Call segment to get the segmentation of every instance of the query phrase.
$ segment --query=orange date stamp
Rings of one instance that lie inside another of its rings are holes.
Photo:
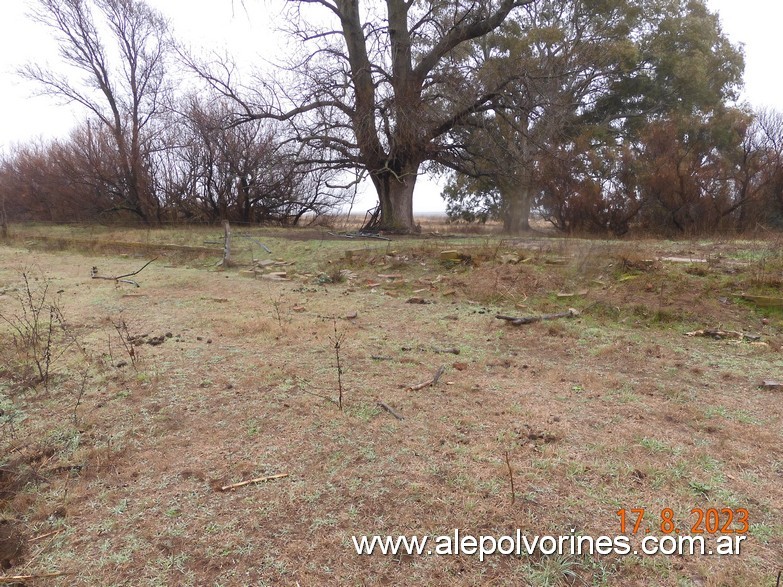
[[[657,529],[663,534],[679,534],[685,532],[692,534],[746,534],[749,530],[749,511],[744,508],[692,508],[687,520],[675,521],[675,512],[670,508],[663,508],[657,515],[650,513],[644,508],[619,509],[616,514],[619,518],[621,534],[649,533],[651,529]]]

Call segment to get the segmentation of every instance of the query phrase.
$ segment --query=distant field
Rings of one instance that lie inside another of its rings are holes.
[[[505,239],[488,227],[476,235],[422,217],[422,236],[383,240],[340,237],[348,227],[294,229],[234,227],[233,267],[221,268],[221,228],[136,229],[88,226],[12,226],[11,240],[0,247],[0,560],[7,575],[66,574],[28,582],[35,585],[449,585],[774,587],[783,563],[783,390],[762,382],[783,381],[783,251],[780,240],[607,241],[536,236]],[[707,542],[744,530],[741,511],[747,510],[747,536],[738,556],[686,556],[595,554],[473,555],[356,555],[352,535],[511,535],[620,536],[620,509],[635,523],[634,508],[646,509],[635,535],[629,523],[624,530],[635,547],[645,535],[663,537],[668,516],[683,536],[708,528]],[[515,326],[498,318],[564,314],[573,307],[580,315]],[[101,279],[134,272],[155,258],[130,284]],[[715,511],[720,523],[698,521],[699,512]],[[223,491],[231,483],[272,478]]]

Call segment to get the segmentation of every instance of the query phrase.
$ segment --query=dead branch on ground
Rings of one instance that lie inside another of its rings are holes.
[[[727,338],[742,340],[746,340],[754,342],[761,340],[761,335],[751,334],[735,331],[725,330],[718,328],[707,328],[685,333],[686,336],[693,337],[697,336],[714,338],[714,339],[719,340]]]
[[[401,421],[405,418],[392,408],[382,401],[377,401],[377,405],[397,419]]]
[[[61,533],[66,529],[60,529],[50,532],[46,533],[30,539],[28,542],[35,542]]]
[[[516,317],[501,315],[496,315],[497,319],[505,320],[515,326],[525,325],[543,321],[565,318],[572,318],[577,317],[581,314],[579,311],[573,308],[569,308],[568,311],[559,313],[524,317]]]
[[[71,575],[74,573],[64,572],[54,573],[32,575],[0,576],[0,584],[12,584],[25,583],[34,580],[48,578],[53,578]]]
[[[134,276],[138,274],[154,261],[158,258],[156,257],[148,262],[135,272],[112,277],[104,276],[99,276],[97,267],[93,266],[91,272],[91,279],[97,279],[110,280],[116,283],[128,283],[138,288],[141,286],[136,281],[127,279],[125,278]]]
[[[255,478],[248,480],[220,487],[220,491],[224,492],[252,484],[255,484],[288,477],[290,475],[287,473],[282,473],[269,476]]]
[[[407,389],[411,391],[417,391],[423,389],[427,387],[436,385],[445,370],[445,366],[441,366],[435,373],[432,379],[422,383],[418,384],[410,385]]]
[[[459,355],[461,351],[460,350],[460,349],[456,347],[448,348],[441,348],[433,347],[432,351],[438,354],[450,354]]]

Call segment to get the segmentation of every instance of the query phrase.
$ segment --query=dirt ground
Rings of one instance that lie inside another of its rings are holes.
[[[6,575],[34,576],[29,585],[551,585],[774,587],[783,563],[783,390],[761,382],[783,380],[783,312],[776,304],[783,280],[783,259],[778,241],[607,242],[557,239],[423,238],[386,242],[332,238],[300,239],[258,230],[274,254],[239,256],[237,268],[217,269],[213,258],[153,250],[166,234],[146,238],[146,251],[58,250],[28,234],[0,248],[0,507],[0,561]],[[489,555],[356,555],[352,535],[513,535],[620,536],[620,509],[645,508],[645,518],[630,543],[661,532],[661,515],[668,507],[681,533],[691,535],[700,510],[717,509],[722,528],[709,539],[742,531],[741,510],[747,510],[747,536],[739,555]],[[495,315],[528,316],[562,312],[576,308],[579,316],[516,326]],[[24,343],[22,332],[45,288],[36,349]],[[141,287],[90,277],[120,275],[138,269],[156,253],[159,258],[133,278]],[[224,485],[282,474],[286,476],[222,491]],[[721,330],[724,336],[685,335],[705,329]],[[43,382],[37,367],[43,358],[49,374]],[[442,368],[437,384],[420,387]]]

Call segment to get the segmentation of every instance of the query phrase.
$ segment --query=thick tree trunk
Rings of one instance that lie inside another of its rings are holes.
[[[389,171],[385,171],[371,176],[378,194],[381,209],[381,213],[379,229],[388,232],[406,234],[416,232],[417,228],[414,222],[412,208],[413,194],[417,178],[418,166],[405,171],[399,175]]]
[[[532,202],[532,190],[518,186],[512,189],[503,190],[502,195],[504,203],[503,224],[503,232],[510,234],[517,234],[530,230],[529,219]]]

